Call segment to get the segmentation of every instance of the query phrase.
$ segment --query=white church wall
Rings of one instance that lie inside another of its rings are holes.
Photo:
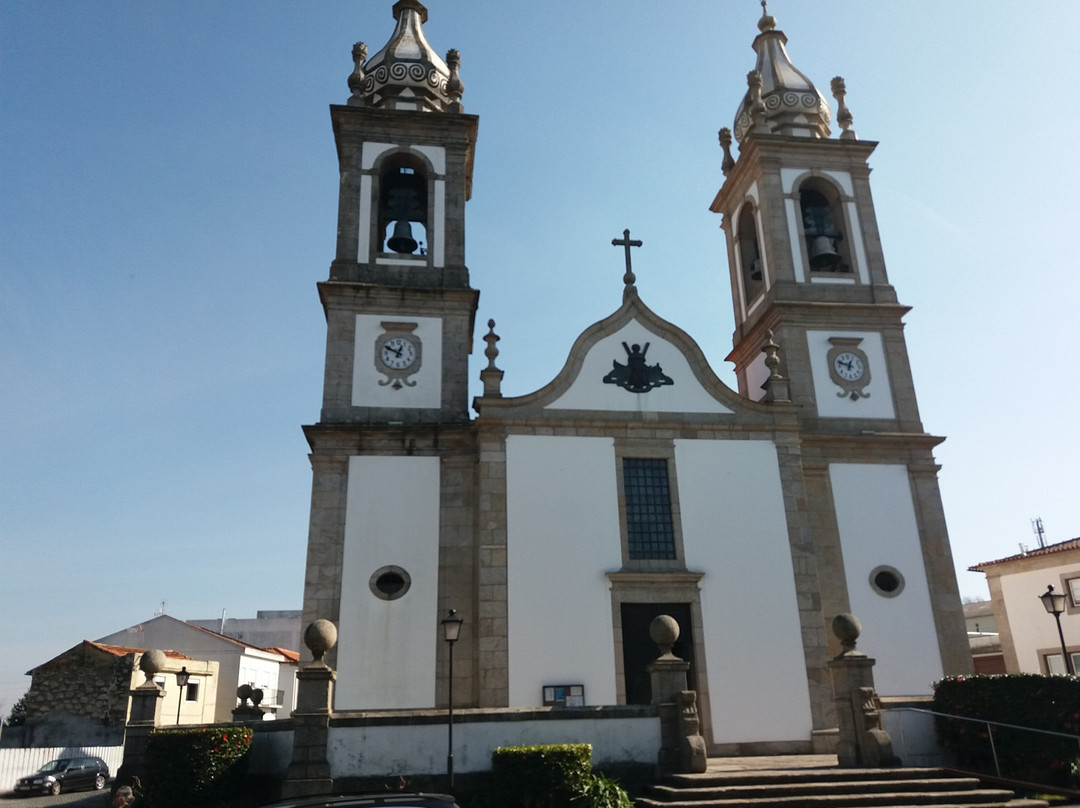
[[[1057,631],[1057,622],[1045,609],[1039,596],[1046,592],[1047,586],[1053,584],[1056,593],[1067,592],[1061,582],[1062,576],[1080,577],[1080,564],[1063,565],[1049,569],[1040,569],[1000,575],[1002,599],[1006,609],[1009,629],[1015,647],[1020,673],[1044,673],[1042,657],[1046,654],[1055,654],[1060,658],[1061,641]],[[1061,625],[1067,648],[1073,650],[1080,642],[1080,625],[1067,613],[1062,615]]]
[[[653,333],[635,319],[615,333],[600,340],[589,350],[577,378],[567,391],[547,407],[553,409],[629,411],[731,413],[730,409],[719,402],[697,381],[682,350]],[[622,343],[631,348],[636,344],[647,350],[645,361],[650,366],[659,364],[664,374],[673,380],[673,385],[654,388],[645,395],[631,394],[616,384],[605,384],[600,381],[613,369],[613,360],[627,365],[627,350]]]
[[[435,457],[379,457],[357,456],[350,458],[344,540],[335,709],[417,708],[434,706],[436,661],[439,530],[439,459]],[[406,595],[394,600],[385,600],[373,594],[368,582],[375,571],[390,564],[403,568],[412,580]]]
[[[863,631],[857,649],[878,661],[874,670],[876,688],[884,696],[922,695],[931,692],[931,684],[943,674],[907,467],[902,465],[833,463],[829,469],[851,611],[862,623]],[[882,595],[870,585],[871,573],[880,566],[891,566],[903,576],[903,587],[893,598]]]
[[[592,760],[594,765],[622,762],[654,763],[661,743],[659,720],[656,716],[598,717],[594,714],[579,718],[528,715],[510,720],[501,711],[491,711],[490,717],[460,713],[456,715],[453,752],[455,772],[490,771],[492,750],[504,746],[576,743],[590,743],[593,748]],[[373,724],[331,728],[328,758],[333,779],[348,777],[441,774],[446,773],[447,737],[446,725],[438,720],[428,723]]]
[[[352,406],[399,408],[408,409],[441,407],[442,369],[442,319],[398,314],[390,315],[360,315],[356,316],[353,362]],[[419,338],[421,345],[420,368],[408,379],[416,385],[403,384],[398,390],[386,383],[387,377],[376,368],[374,348],[376,339],[385,332],[382,322],[403,322],[416,323],[416,327],[411,333]]]
[[[714,741],[718,743],[809,739],[813,727],[777,453],[772,441],[675,441],[675,452],[686,564],[689,570],[706,573],[700,585]],[[776,709],[778,694],[783,694],[784,709]]]
[[[808,331],[806,335],[811,361],[815,397],[819,416],[826,418],[894,418],[895,414],[883,343],[879,332],[837,331]],[[857,338],[862,340],[858,347],[866,354],[872,379],[865,389],[869,396],[852,400],[849,395],[839,395],[842,391],[830,378],[827,355],[832,346],[828,339],[836,337]]]
[[[552,436],[508,436],[506,443],[507,469],[507,562],[509,707],[541,705],[543,685],[584,684],[586,705],[616,704],[612,609],[606,572],[621,567],[621,538],[618,513],[614,447],[613,439]]]

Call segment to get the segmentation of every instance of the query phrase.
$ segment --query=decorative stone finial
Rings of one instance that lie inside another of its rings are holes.
[[[661,659],[673,659],[672,648],[680,635],[680,628],[678,622],[671,616],[663,614],[654,618],[649,629],[651,639],[658,647],[661,652]]]
[[[763,100],[762,93],[763,81],[761,72],[756,69],[747,73],[747,81],[751,103],[750,108],[750,116],[753,123],[753,132],[767,134],[769,129],[766,117],[766,107]]]
[[[150,686],[157,687],[156,683],[153,680],[154,675],[165,669],[167,662],[166,656],[163,650],[147,650],[142,656],[139,663],[139,669],[144,673],[145,677],[142,687]]]
[[[788,381],[779,371],[780,361],[779,355],[780,347],[774,340],[774,336],[772,330],[767,330],[765,334],[766,340],[761,349],[765,356],[765,364],[769,371],[769,376],[761,387],[766,392],[765,401],[769,403],[790,401],[790,387]]]
[[[364,106],[364,101],[363,89],[365,80],[365,74],[363,68],[364,63],[367,59],[368,51],[366,44],[362,42],[358,42],[353,45],[352,54],[354,69],[348,79],[348,85],[352,93],[346,104],[352,106]]]
[[[480,374],[483,384],[485,397],[501,397],[501,382],[504,374],[494,363],[499,353],[496,343],[501,339],[494,331],[495,321],[490,318],[488,322],[489,332],[483,338],[487,345],[484,352],[488,360],[488,365]]]
[[[448,100],[447,111],[458,113],[465,112],[461,100],[464,90],[464,85],[460,78],[460,54],[456,49],[452,49],[447,52],[446,61],[449,71],[446,90]]]
[[[840,613],[835,616],[832,622],[832,630],[835,636],[840,640],[843,651],[839,656],[863,656],[860,652],[856,651],[856,641],[861,634],[861,622],[851,613]]]
[[[323,659],[325,653],[336,645],[338,634],[336,626],[329,620],[321,618],[309,624],[304,633],[304,643],[312,653],[314,664],[325,667],[326,663]]]
[[[838,75],[831,80],[831,91],[838,104],[836,120],[843,130],[839,136],[840,140],[857,140],[857,136],[853,129],[853,117],[845,102],[846,90],[844,79]]]
[[[731,152],[732,138],[732,133],[729,127],[722,127],[718,133],[719,141],[723,151],[723,158],[721,168],[723,173],[726,177],[735,165],[735,161],[732,156]]]
[[[763,10],[763,14],[758,23],[758,28],[762,33],[774,30],[776,26],[776,19],[768,13],[767,6],[767,0],[761,0],[761,5]]]

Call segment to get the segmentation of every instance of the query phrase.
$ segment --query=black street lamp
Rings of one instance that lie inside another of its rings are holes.
[[[448,614],[441,622],[445,640],[448,644],[449,655],[448,696],[448,744],[447,767],[448,786],[451,793],[454,787],[453,740],[453,710],[454,706],[453,693],[453,651],[454,643],[458,640],[463,620],[454,609],[450,609]]]
[[[190,674],[184,665],[181,670],[176,675],[178,690],[177,724],[179,727],[180,721],[180,712],[184,697],[184,692],[190,678]]]
[[[1065,610],[1065,593],[1054,593],[1054,587],[1050,585],[1045,593],[1039,596],[1047,612],[1054,615],[1056,622],[1064,661],[1067,674],[1071,675],[1075,673],[1066,645],[1061,625],[1060,616]]]

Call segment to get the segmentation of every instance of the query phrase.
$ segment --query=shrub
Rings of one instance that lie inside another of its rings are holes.
[[[1080,739],[1080,679],[1068,676],[1046,676],[1034,674],[1011,674],[945,678],[934,685],[934,711],[1031,728],[1071,734]],[[937,718],[937,732],[943,745],[955,751],[958,764],[976,771],[994,774],[994,750],[1004,776],[1045,784],[1068,785],[1072,771],[1080,760],[1077,740],[1044,735],[1003,727],[993,727],[993,749],[987,726],[973,722]]]
[[[591,744],[565,744],[510,747],[497,748],[492,755],[492,771],[494,776],[496,793],[505,805],[523,808],[632,808],[632,804],[626,792],[616,782],[601,775],[594,775],[591,766]]]
[[[246,757],[250,748],[253,732],[250,728],[230,726],[222,727],[154,731],[148,738],[146,765],[146,804],[154,808],[188,807],[193,805],[210,806],[225,804],[240,791],[246,766]]]

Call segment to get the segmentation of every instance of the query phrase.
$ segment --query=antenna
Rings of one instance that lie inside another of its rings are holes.
[[[160,616],[165,614],[165,603],[164,599],[161,603],[160,609],[155,611],[155,616]]]
[[[1031,520],[1032,529],[1037,538],[1040,549],[1046,548],[1045,533],[1041,517],[1037,517]]]

